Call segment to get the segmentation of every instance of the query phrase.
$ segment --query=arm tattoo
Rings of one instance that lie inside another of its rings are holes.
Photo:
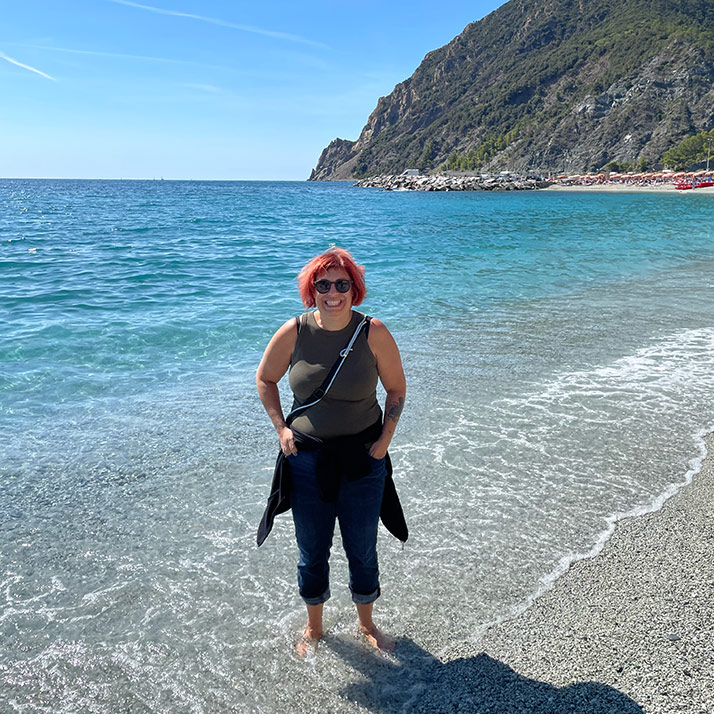
[[[388,409],[387,418],[391,420],[394,424],[398,421],[404,406],[404,398],[399,396],[398,402],[390,405]]]

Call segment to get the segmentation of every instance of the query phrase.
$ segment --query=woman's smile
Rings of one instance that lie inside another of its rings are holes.
[[[328,280],[331,284],[327,293],[321,293],[315,290],[315,300],[318,311],[322,317],[328,316],[331,322],[336,318],[341,321],[348,320],[352,306],[352,289],[345,293],[338,292],[335,281],[349,280],[349,275],[343,270],[333,268],[318,276],[316,280]],[[335,329],[335,323],[322,326],[328,329]],[[344,327],[344,325],[340,324],[336,328]]]

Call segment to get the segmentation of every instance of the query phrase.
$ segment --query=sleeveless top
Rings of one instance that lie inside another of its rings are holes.
[[[376,358],[369,347],[364,329],[360,334],[330,389],[320,402],[297,415],[290,426],[305,434],[324,439],[357,434],[381,420],[382,412],[376,397],[376,388],[378,377]],[[346,346],[364,315],[353,310],[351,320],[345,328],[335,331],[326,330],[318,326],[313,311],[307,313],[302,319],[290,365],[289,383],[294,395],[293,409],[306,402],[311,395],[322,383],[340,353]]]

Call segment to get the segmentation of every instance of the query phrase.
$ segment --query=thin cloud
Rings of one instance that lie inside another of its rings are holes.
[[[56,79],[48,74],[45,73],[40,70],[33,67],[20,62],[19,61],[8,56],[1,52],[0,53],[0,59],[3,59],[12,64],[20,67],[37,74],[49,80],[56,81]]]
[[[260,77],[268,79],[293,80],[303,80],[303,75],[297,73],[293,75],[252,69],[249,70],[241,67],[211,64],[190,60],[104,51],[71,48],[40,44],[18,43],[5,43],[13,47],[62,53],[122,59],[133,61],[185,65],[224,71],[253,78]],[[299,51],[289,51],[288,56],[295,61],[291,64],[301,62],[311,67],[323,70],[333,68],[330,64]]]
[[[185,64],[221,70],[230,70],[231,68],[219,65],[215,65],[202,63],[191,60],[186,60],[167,58],[101,51],[87,50],[60,47],[43,45],[31,45],[27,44],[21,46],[35,49],[72,54],[96,56],[162,63],[175,64]]]
[[[219,19],[193,14],[163,9],[137,3],[130,0],[107,0],[113,3],[145,10],[159,14],[185,18],[251,33],[299,43],[322,48],[327,48],[324,44],[308,39],[298,35],[268,30],[252,26],[233,23]]]

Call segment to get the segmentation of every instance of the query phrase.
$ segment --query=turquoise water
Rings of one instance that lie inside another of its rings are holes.
[[[262,351],[277,326],[302,310],[293,279],[306,259],[337,242],[367,266],[368,295],[364,308],[387,323],[401,347],[409,385],[408,402],[391,454],[412,534],[406,548],[380,535],[384,594],[378,605],[382,625],[436,657],[528,603],[576,558],[595,551],[621,515],[655,508],[697,469],[702,431],[714,425],[714,280],[711,195],[540,192],[449,194],[384,192],[351,188],[349,184],[2,180],[0,184],[0,484],[0,611],[2,710],[62,712],[364,710],[348,694],[360,671],[328,642],[357,646],[343,558],[336,546],[333,558],[333,600],[327,607],[328,647],[309,663],[296,661],[292,648],[304,615],[294,587],[296,554],[288,515],[259,551],[253,541],[267,491],[277,442],[254,392],[253,375]],[[385,687],[383,710],[399,710],[424,686],[415,672]],[[305,689],[322,692],[306,704]]]

